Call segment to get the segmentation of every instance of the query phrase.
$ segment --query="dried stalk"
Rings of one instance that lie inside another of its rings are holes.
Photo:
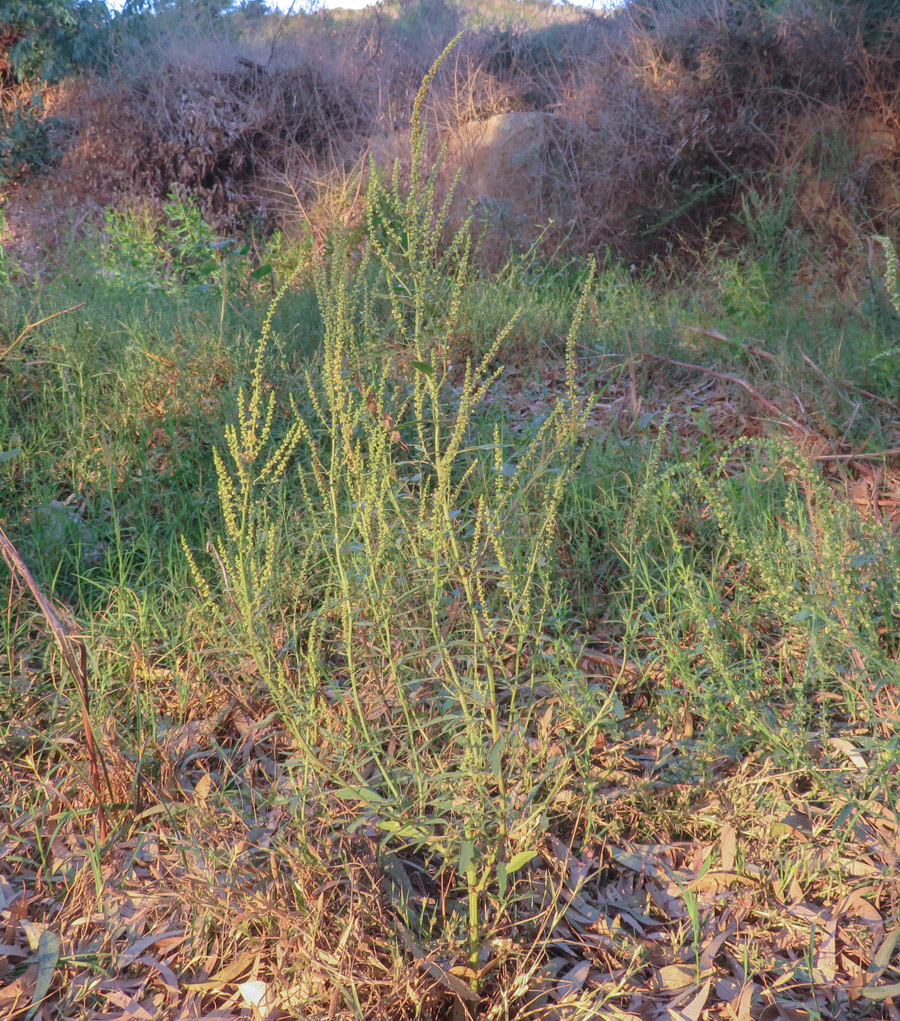
[[[747,381],[735,374],[718,372],[701,365],[683,362],[656,355],[646,355],[645,357],[651,360],[663,362],[670,365],[702,373],[716,379],[734,384],[745,390],[749,394],[762,406],[795,429],[819,442],[824,442],[824,438],[814,430],[804,425],[785,413],[772,401],[767,398],[756,388]]]
[[[766,360],[786,371],[784,362],[755,342],[752,346],[735,342],[717,330],[684,324],[678,324],[678,328],[711,338],[730,347],[737,347],[750,354]],[[798,351],[803,361],[836,390],[851,389],[867,398],[883,405],[896,412],[900,412],[900,405],[847,381],[833,379],[798,346]]]
[[[879,460],[886,457],[891,457],[900,456],[900,447],[893,447],[877,451],[867,452],[863,451],[859,452],[842,454],[834,453],[816,455],[813,460],[818,461],[838,461]]]
[[[73,622],[63,610],[56,607],[43,593],[15,546],[0,526],[0,552],[14,577],[18,576],[34,597],[56,641],[63,659],[73,676],[79,696],[86,749],[88,755],[92,790],[97,803],[98,834],[101,840],[105,840],[108,832],[106,816],[101,793],[101,766],[107,792],[112,801],[112,792],[105,763],[96,745],[90,720],[86,647]]]
[[[7,347],[0,352],[0,362],[2,362],[8,355],[12,353],[32,330],[46,322],[85,306],[86,302],[82,302],[73,306],[47,316],[39,320],[27,324],[24,328]]]
[[[852,389],[869,399],[881,404],[896,412],[900,412],[900,405],[860,387],[846,381],[837,381],[828,376],[802,349],[798,348],[800,356],[809,366],[836,389]]]

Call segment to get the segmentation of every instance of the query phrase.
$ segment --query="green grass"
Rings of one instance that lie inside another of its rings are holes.
[[[375,182],[369,204],[370,248],[350,249],[338,234],[313,291],[288,281],[271,309],[271,280],[242,271],[206,290],[181,284],[159,289],[72,269],[34,290],[6,285],[2,346],[30,322],[84,300],[86,305],[33,330],[0,367],[0,451],[18,452],[0,462],[0,521],[47,594],[74,615],[89,651],[91,722],[108,774],[105,841],[87,775],[77,694],[36,606],[14,580],[0,629],[0,748],[9,765],[0,808],[0,914],[11,940],[27,946],[8,899],[25,886],[32,918],[60,937],[50,995],[56,1017],[87,1019],[108,1011],[119,975],[158,1017],[246,1006],[262,992],[290,1016],[487,1017],[617,1017],[646,1003],[695,1002],[723,1017],[728,996],[807,1009],[811,1016],[881,1017],[878,986],[897,980],[889,960],[871,963],[898,910],[874,891],[892,876],[897,797],[900,588],[896,458],[867,455],[898,444],[889,366],[896,344],[889,308],[863,302],[837,322],[838,296],[818,298],[816,310],[755,275],[752,261],[709,259],[688,289],[654,273],[514,262],[493,279],[477,278],[464,229],[448,244],[435,228],[433,179],[423,170],[410,191]],[[671,361],[732,373],[807,428],[798,434],[739,385]],[[156,933],[161,973],[128,949]],[[0,999],[25,971],[27,952],[0,971]],[[849,994],[852,961],[871,967],[866,995]],[[863,483],[882,499],[876,516],[850,499]],[[831,920],[840,917],[842,960],[830,957]],[[80,252],[78,266],[103,264],[98,249]]]

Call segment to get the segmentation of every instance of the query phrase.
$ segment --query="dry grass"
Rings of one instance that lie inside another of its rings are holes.
[[[433,0],[424,6],[341,19],[316,15],[293,19],[276,40],[274,22],[237,41],[187,27],[175,42],[164,32],[130,56],[117,78],[74,93],[62,112],[79,130],[51,184],[59,204],[100,206],[137,199],[161,202],[171,190],[194,196],[207,216],[222,227],[254,213],[264,213],[296,234],[311,224],[320,232],[339,215],[353,220],[370,155],[385,168],[406,148],[405,127],[419,81],[434,57],[463,24],[474,25],[437,77],[429,101],[429,119],[453,148],[461,128],[500,112],[542,111],[550,115],[544,151],[546,177],[525,217],[532,223],[521,241],[539,236],[546,251],[595,252],[609,247],[629,259],[720,242],[737,247],[748,239],[739,212],[753,194],[790,206],[786,226],[832,250],[835,272],[860,271],[854,238],[859,230],[897,231],[899,125],[896,119],[896,54],[888,39],[863,45],[852,5],[832,11],[790,3],[777,15],[746,3],[632,5],[607,17],[558,15],[479,26],[479,16]]]

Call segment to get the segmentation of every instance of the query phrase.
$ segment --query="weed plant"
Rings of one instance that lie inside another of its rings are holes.
[[[452,893],[443,917],[404,919],[413,932],[466,943],[471,985],[477,990],[482,944],[489,927],[503,925],[512,893],[511,877],[536,855],[553,796],[560,786],[559,762],[535,754],[536,704],[553,692],[563,693],[576,665],[576,651],[560,630],[565,601],[552,582],[552,552],[559,505],[576,472],[587,406],[576,397],[574,340],[592,281],[587,280],[567,342],[568,392],[530,441],[513,454],[499,441],[473,442],[476,410],[501,370],[493,365],[511,323],[466,368],[457,393],[450,395],[448,358],[434,339],[457,331],[463,294],[471,276],[467,225],[443,247],[446,206],[436,206],[437,168],[423,171],[422,91],[413,121],[413,173],[407,189],[372,178],[368,200],[371,242],[358,261],[340,240],[317,282],[324,334],[321,374],[307,385],[305,416],[294,402],[281,439],[274,439],[275,396],[264,397],[262,371],[266,329],[248,394],[239,400],[238,424],[228,430],[227,459],[216,456],[224,531],[214,545],[222,583],[217,596],[195,566],[198,582],[223,623],[233,622],[297,743],[296,770],[305,787],[300,810],[311,822],[329,808],[354,831],[378,838],[382,855],[413,854]],[[284,623],[270,619],[282,612],[280,564],[293,546],[292,581],[304,594],[309,609]],[[298,474],[303,504],[293,539],[281,526],[283,477],[289,465]],[[288,638],[280,649],[271,643],[272,626],[280,622]],[[582,712],[603,715],[605,698]]]
[[[131,290],[143,292],[158,290],[214,292],[222,296],[224,306],[232,292],[252,289],[253,283],[272,273],[272,264],[262,263],[254,268],[249,257],[251,246],[218,235],[204,218],[196,202],[171,194],[159,212],[148,206],[106,210],[104,217],[104,228],[100,242],[102,276]]]
[[[633,643],[662,642],[672,689],[658,693],[663,701],[687,706],[701,719],[708,739],[764,746],[789,758],[803,754],[796,741],[797,733],[814,734],[832,718],[838,704],[848,720],[864,725],[876,716],[871,700],[882,684],[896,682],[896,666],[892,658],[898,635],[896,565],[900,545],[878,528],[865,528],[816,474],[786,450],[768,442],[741,440],[706,467],[691,458],[663,468],[653,452],[647,460],[619,544],[624,593],[629,597],[625,616]],[[738,453],[742,468],[733,468]]]

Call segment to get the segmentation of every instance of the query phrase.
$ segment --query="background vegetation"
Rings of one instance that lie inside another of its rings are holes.
[[[133,4],[114,17],[101,4],[0,3],[0,162],[4,235],[0,258],[0,531],[8,596],[0,622],[0,1015],[13,1018],[890,1018],[896,1014],[900,597],[900,297],[896,251],[900,145],[896,108],[899,34],[892,4],[631,3],[608,17],[534,4],[470,9],[437,2],[283,18],[257,5]],[[518,215],[472,190],[464,144],[472,122],[507,113],[541,114],[540,184]]]

